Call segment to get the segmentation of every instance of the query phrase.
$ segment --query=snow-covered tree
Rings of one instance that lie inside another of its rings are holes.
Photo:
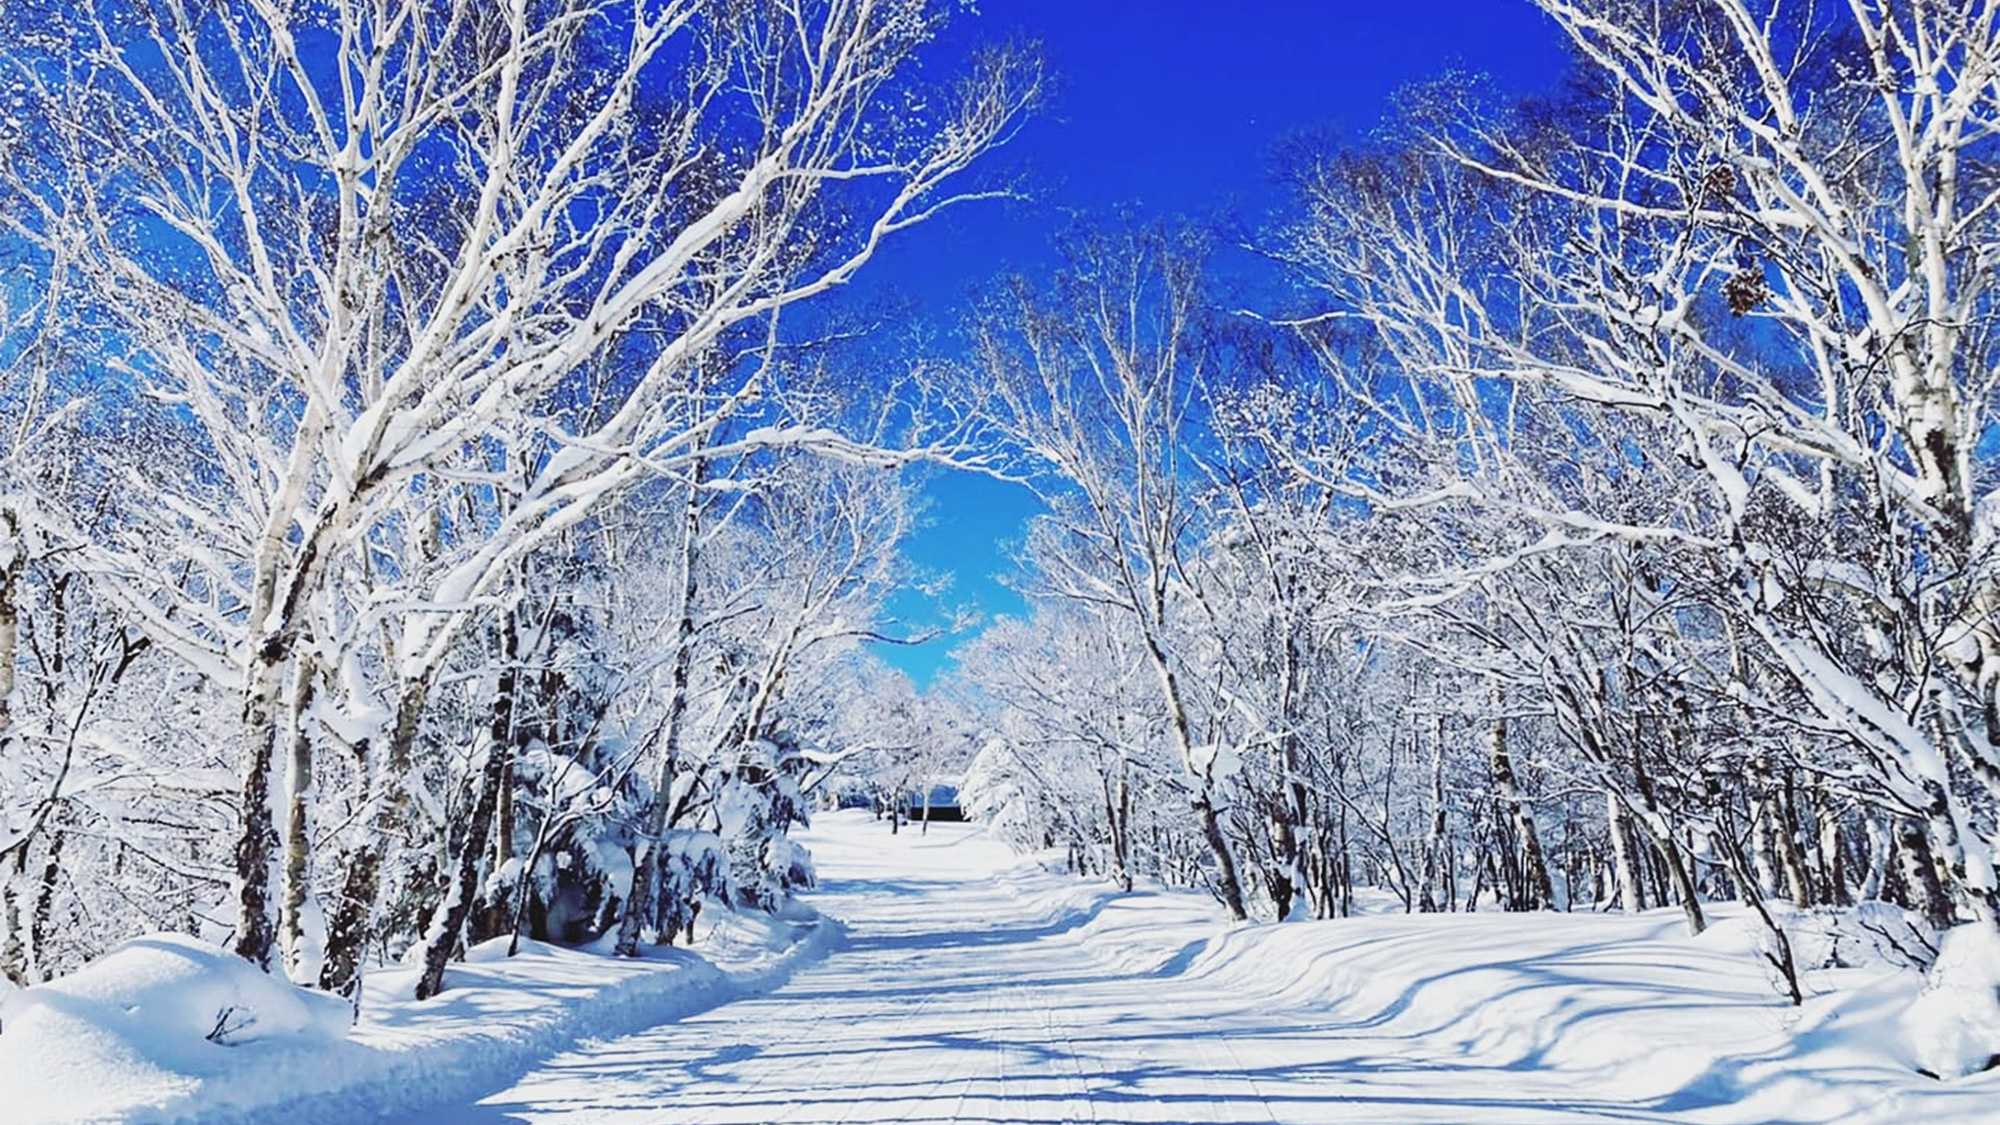
[[[1655,590],[1670,602],[1698,595],[1718,634],[1734,627],[1743,664],[1725,676],[1730,692],[1802,703],[1812,768],[1854,779],[1856,793],[1891,817],[1921,826],[1911,843],[1934,856],[1962,916],[2000,926],[1994,859],[1997,801],[1994,597],[1981,443],[1992,433],[1993,301],[2000,27],[1993,5],[1850,4],[1773,13],[1731,0],[1648,6],[1613,0],[1542,0],[1582,63],[1571,100],[1502,110],[1440,86],[1418,101],[1401,146],[1377,156],[1324,161],[1300,176],[1309,213],[1282,242],[1326,300],[1324,314],[1365,324],[1392,354],[1400,372],[1471,416],[1505,413],[1515,402],[1562,400],[1570,442],[1630,489],[1542,490],[1515,504],[1492,477],[1469,476],[1450,496],[1527,516],[1545,530],[1527,543],[1587,540],[1677,551],[1694,560]],[[1605,504],[1655,480],[1669,502],[1636,512]],[[1679,724],[1697,758],[1720,751],[1718,730]]]
[[[499,5],[405,1],[314,10],[258,5],[96,5],[47,16],[6,47],[10,73],[40,78],[29,94],[64,176],[15,176],[9,190],[34,221],[10,223],[10,235],[71,272],[71,332],[97,331],[104,384],[153,404],[146,425],[189,450],[187,464],[133,455],[107,538],[82,540],[98,584],[153,641],[242,699],[235,948],[273,966],[306,901],[292,862],[311,810],[295,799],[336,744],[367,791],[354,819],[325,985],[352,994],[358,948],[375,931],[385,847],[412,817],[408,793],[430,688],[486,623],[508,614],[524,562],[638,483],[697,463],[718,428],[766,393],[766,369],[745,346],[776,339],[780,309],[849,280],[887,238],[981,188],[956,188],[961,172],[1008,131],[1036,89],[1033,64],[1014,54],[982,56],[951,89],[918,91],[907,64],[938,23],[924,0],[741,7],[690,0],[625,5],[589,0],[525,0]],[[861,448],[822,429],[743,429],[737,447]]]
[[[1230,755],[1200,735],[1190,697],[1191,684],[1177,616],[1185,607],[1182,555],[1195,514],[1189,444],[1197,435],[1199,394],[1211,350],[1205,340],[1202,261],[1173,231],[1155,229],[1083,234],[1066,245],[1067,266],[1042,292],[1018,281],[978,325],[979,378],[992,381],[995,425],[1043,480],[1052,510],[1046,534],[1063,542],[1042,561],[1049,589],[1103,609],[1134,630],[1144,661],[1157,682],[1166,728],[1189,782],[1187,797],[1209,850],[1216,892],[1233,918],[1248,916],[1237,861],[1224,828],[1223,792],[1230,786]]]

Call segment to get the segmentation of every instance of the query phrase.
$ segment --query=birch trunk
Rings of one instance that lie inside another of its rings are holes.
[[[1818,838],[1821,862],[1818,880],[1821,904],[1836,906],[1851,906],[1848,882],[1846,856],[1844,851],[1839,810],[1828,804],[1822,794],[1817,815],[1819,823]]]
[[[0,761],[8,757],[13,736],[16,683],[16,662],[19,639],[19,595],[26,562],[26,546],[22,533],[21,517],[11,507],[0,507]]]
[[[513,609],[508,609],[502,633],[501,668],[490,718],[486,755],[477,796],[459,851],[449,872],[445,896],[427,939],[422,972],[415,988],[415,999],[422,1000],[436,996],[442,989],[445,967],[459,947],[465,925],[471,914],[497,806],[498,796],[514,746],[514,711],[519,684],[518,633]]]
[[[668,825],[669,803],[677,753],[687,710],[695,628],[694,609],[698,592],[699,539],[701,528],[701,485],[704,479],[703,462],[697,462],[692,471],[683,517],[681,561],[682,573],[668,709],[659,746],[660,759],[635,858],[632,882],[624,901],[615,954],[626,957],[638,956],[642,928],[657,914],[660,846]]]
[[[1306,793],[1298,777],[1301,660],[1296,632],[1287,622],[1284,661],[1280,687],[1279,716],[1284,728],[1272,748],[1272,766],[1278,782],[1269,825],[1273,851],[1270,884],[1277,920],[1284,921],[1291,915],[1296,897],[1305,891],[1305,867],[1299,842],[1299,831],[1306,821]]]
[[[1504,689],[1495,683],[1490,696],[1494,711],[1489,737],[1490,766],[1502,807],[1511,820],[1520,846],[1520,865],[1527,895],[1510,905],[1512,909],[1528,911],[1547,909],[1554,905],[1554,896],[1545,858],[1532,812],[1521,796],[1509,749]]]
[[[310,894],[310,817],[313,764],[313,742],[308,728],[314,690],[310,662],[302,657],[295,661],[289,713],[291,721],[287,808],[280,935],[287,977],[296,982],[307,982],[317,975],[317,967],[309,964],[303,923]]]
[[[1613,851],[1613,860],[1621,910],[1628,914],[1636,914],[1646,909],[1646,897],[1639,867],[1639,854],[1629,811],[1622,797],[1614,790],[1606,790],[1606,818]]]
[[[20,533],[20,518],[12,508],[0,507],[0,761],[7,761],[12,755],[16,656],[19,633],[18,594],[25,565],[25,552]],[[0,925],[5,925],[4,939],[0,939],[0,975],[22,988],[36,982],[30,978],[28,949],[22,940],[24,930],[17,885],[26,873],[27,849],[25,840],[11,857],[13,871],[0,874]]]
[[[273,784],[277,731],[276,716],[281,706],[284,665],[290,656],[290,642],[282,635],[269,637],[252,659],[243,713],[245,740],[240,768],[238,835],[233,854],[237,910],[235,953],[269,972],[279,931],[271,893],[279,884],[280,844],[274,810],[278,796]]]
[[[1765,803],[1774,827],[1774,841],[1784,876],[1788,897],[1797,908],[1804,909],[1813,905],[1813,892],[1805,856],[1798,837],[1798,820],[1791,786],[1788,781],[1782,788],[1773,785],[1767,793]]]
[[[1439,866],[1445,847],[1445,838],[1447,829],[1443,770],[1445,723],[1441,715],[1436,720],[1430,778],[1430,794],[1431,816],[1424,846],[1421,884],[1419,892],[1419,911],[1425,913],[1437,912],[1442,908],[1434,888],[1439,878]]]
[[[509,754],[500,782],[495,819],[491,868],[494,872],[502,871],[513,857],[513,841],[516,830],[514,787],[514,760]],[[528,874],[524,870],[506,885],[496,884],[490,888],[483,917],[477,924],[480,938],[492,937],[507,931],[515,915],[514,904],[524,893],[524,882]]]
[[[1698,936],[1706,930],[1706,919],[1692,874],[1678,844],[1671,835],[1655,832],[1646,818],[1641,818],[1640,822],[1651,839],[1666,871],[1666,875],[1681,906],[1691,936]]]
[[[1196,761],[1190,722],[1176,676],[1169,665],[1165,654],[1148,631],[1146,643],[1167,698],[1172,730],[1183,761],[1195,779],[1198,787],[1190,803],[1216,866],[1215,887],[1218,896],[1233,921],[1244,921],[1247,914],[1238,868],[1214,804],[1212,766],[1202,770]]]
[[[1901,876],[1909,907],[1921,915],[1934,930],[1942,930],[1951,926],[1956,919],[1922,823],[1913,818],[1903,818],[1898,821],[1896,843]]]
[[[4,937],[0,937],[0,976],[18,987],[26,988],[37,982],[30,974],[29,952],[23,937],[26,931],[20,906],[20,885],[25,881],[27,848],[19,848],[6,862],[8,870],[0,871],[0,924],[5,926]]]
[[[357,768],[364,785],[362,833],[343,856],[345,872],[341,893],[329,920],[327,946],[320,976],[321,989],[350,999],[357,1013],[367,944],[375,937],[374,922],[386,842],[401,838],[405,829],[406,793],[401,780],[412,770],[420,722],[428,697],[427,680],[419,679],[404,685],[381,761],[373,760],[374,748],[366,744],[357,747]]]
[[[1132,805],[1130,779],[1130,763],[1121,748],[1115,801],[1113,807],[1113,852],[1116,865],[1114,877],[1121,891],[1129,893],[1133,888],[1133,881],[1130,827]]]

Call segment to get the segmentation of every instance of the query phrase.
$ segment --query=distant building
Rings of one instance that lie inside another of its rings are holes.
[[[926,794],[921,790],[912,790],[906,794],[905,804],[907,820],[922,821],[954,822],[966,819],[959,800],[959,791],[955,785],[938,785],[931,788],[928,795],[928,813],[926,813]]]

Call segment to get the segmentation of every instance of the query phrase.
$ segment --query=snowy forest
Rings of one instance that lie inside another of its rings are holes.
[[[1816,964],[1799,928],[1833,925],[1952,996],[1965,1036],[1917,1061],[1949,1078],[2000,1060],[2000,943],[2000,4],[1984,0],[1532,0],[1563,38],[1571,67],[1550,93],[1524,98],[1442,65],[1364,135],[1299,135],[1272,158],[1285,205],[1237,224],[1123,214],[1071,216],[1030,269],[993,274],[945,335],[914,332],[851,292],[878,257],[961,209],[1014,206],[1045,191],[995,159],[1059,85],[1032,41],[980,34],[976,50],[934,50],[990,16],[933,0],[7,0],[0,43],[0,998],[73,973],[142,934],[185,933],[361,1014],[370,975],[408,965],[422,1001],[482,942],[588,944],[622,958],[693,938],[706,909],[773,913],[816,876],[794,830],[843,802],[873,807],[885,834],[946,785],[990,836],[1093,881],[1198,890],[1226,920],[1349,923],[1360,913],[1674,914],[1691,938],[1728,910],[1755,926],[1757,969],[1789,1005]],[[978,473],[1031,491],[1040,509],[1013,548],[1025,613],[923,627],[891,610],[910,589],[948,600],[904,555],[936,473]],[[957,642],[951,669],[923,686],[883,658],[888,647]]]

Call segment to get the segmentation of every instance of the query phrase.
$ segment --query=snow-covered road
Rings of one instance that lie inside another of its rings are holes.
[[[1579,944],[1560,924],[1491,917],[1370,920],[1382,930],[1332,958],[1314,957],[1316,926],[1219,928],[1207,903],[1183,896],[1150,896],[1130,917],[1131,901],[1009,870],[1017,862],[968,829],[940,825],[922,839],[846,815],[812,835],[824,882],[811,901],[848,925],[845,945],[777,990],[646,1032],[583,1045],[475,1105],[422,1115],[424,1123],[617,1125],[934,1122],[1299,1123],[1312,1124],[1831,1121],[1878,1097],[1865,1086],[1791,1080],[1782,1061],[1767,1075],[1714,1061],[1748,1034],[1761,1052],[1782,1042],[1783,1010],[1742,970],[1741,951],[1701,950],[1645,977],[1648,941],[1676,942],[1671,919],[1591,919],[1621,940]],[[1383,991],[1350,974],[1369,957],[1430,957],[1444,950],[1424,935],[1457,930],[1454,949],[1466,949],[1474,925],[1503,945],[1483,964],[1444,967]]]

